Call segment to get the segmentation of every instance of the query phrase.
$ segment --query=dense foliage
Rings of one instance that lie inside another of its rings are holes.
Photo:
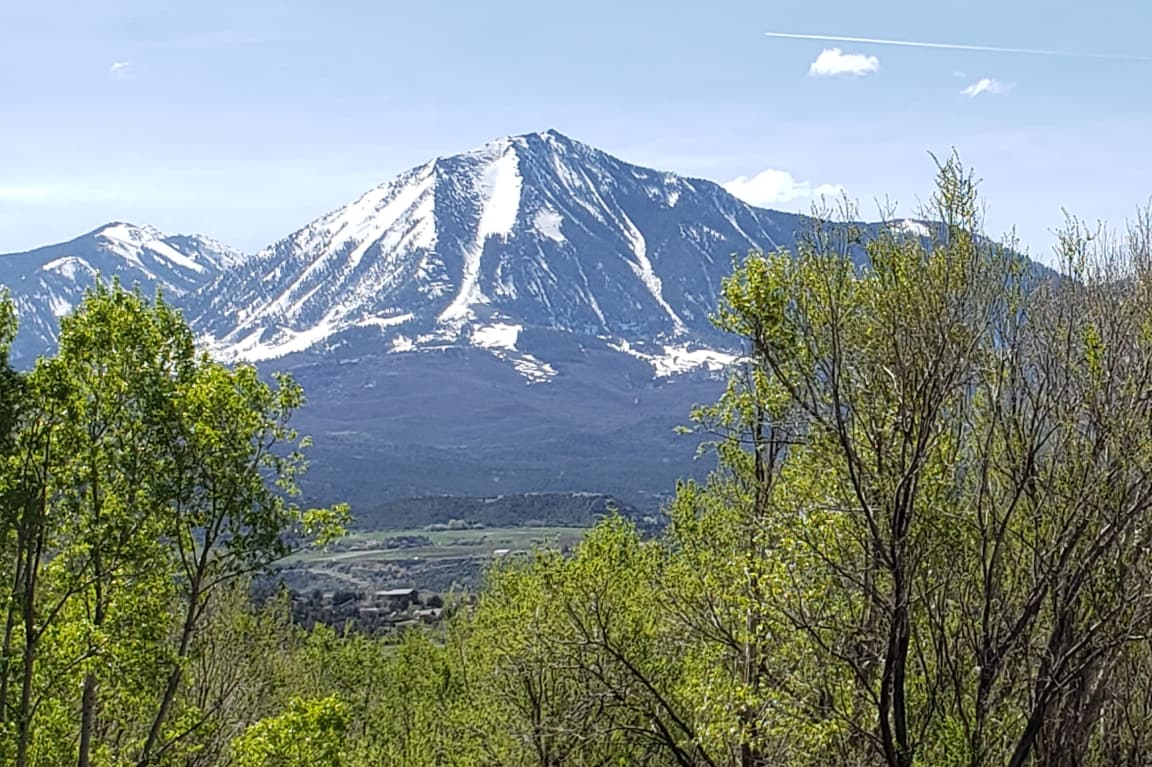
[[[0,697],[4,725],[0,740],[4,760],[16,764],[150,764],[188,758],[198,750],[202,733],[213,724],[219,702],[192,695],[191,665],[203,660],[202,630],[215,598],[234,582],[284,556],[304,538],[324,538],[339,531],[345,509],[302,510],[291,500],[304,460],[286,419],[303,402],[301,389],[285,377],[270,387],[249,367],[228,368],[197,352],[185,321],[159,298],[152,303],[115,285],[94,287],[76,312],[61,321],[58,355],[41,361],[24,377],[3,377],[5,441],[0,518],[0,566],[6,588],[0,649]],[[5,340],[11,340],[13,322],[4,320]]]
[[[715,322],[744,340],[747,354],[720,401],[695,413],[721,465],[707,482],[680,485],[664,530],[653,539],[619,516],[599,522],[570,557],[553,551],[496,566],[481,593],[443,626],[388,639],[292,624],[284,600],[253,607],[242,579],[301,538],[329,533],[339,512],[303,513],[289,502],[300,460],[284,418],[302,400],[289,380],[269,388],[247,368],[227,369],[197,355],[178,316],[120,290],[97,289],[62,329],[60,354],[22,379],[5,377],[4,578],[9,585],[0,695],[4,763],[31,764],[592,766],[915,765],[1144,765],[1152,748],[1146,724],[1152,711],[1152,540],[1152,223],[1142,218],[1125,240],[1089,235],[1074,221],[1059,242],[1063,275],[1047,274],[981,236],[974,181],[955,161],[943,164],[929,214],[941,224],[930,240],[903,229],[860,244],[848,224],[823,221],[793,253],[748,255],[727,282]],[[869,267],[852,266],[859,247],[867,251]]]

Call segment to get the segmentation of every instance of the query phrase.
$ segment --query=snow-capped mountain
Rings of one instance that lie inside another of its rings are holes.
[[[119,223],[111,223],[70,241],[25,252],[0,256],[0,282],[11,294],[19,317],[20,329],[12,350],[13,363],[22,367],[54,347],[58,333],[58,319],[77,305],[97,274],[107,281],[115,277],[126,286],[139,285],[144,294],[151,295],[159,288],[175,301],[187,296],[203,286],[224,269],[240,265],[246,257],[241,252],[208,238],[197,235],[166,235],[151,227]]]
[[[733,254],[791,244],[801,217],[749,207],[714,183],[634,166],[552,131],[500,139],[465,154],[436,159],[404,173],[272,245],[239,268],[226,271],[204,290],[195,325],[205,341],[225,356],[263,361],[294,352],[338,347],[346,338],[377,339],[380,353],[449,346],[482,347],[509,361],[530,378],[548,378],[553,367],[523,350],[518,339],[527,328],[561,331],[604,340],[631,355],[650,358],[658,372],[713,363],[721,358],[703,348],[688,348],[716,337],[707,317],[716,307],[721,279],[731,272]]]
[[[251,257],[201,237],[168,236],[149,228],[114,223],[68,243],[0,257],[0,280],[16,299],[22,327],[12,358],[22,368],[56,345],[57,318],[77,303],[96,272],[150,292],[161,286],[184,311],[204,345],[225,359],[245,359],[292,373],[308,393],[309,404],[294,415],[294,425],[315,438],[305,490],[313,501],[370,504],[388,496],[434,493],[484,494],[541,490],[609,492],[636,504],[670,491],[679,477],[708,468],[694,461],[696,443],[675,433],[695,403],[715,401],[724,383],[714,374],[741,352],[708,322],[736,254],[793,246],[804,217],[751,207],[712,182],[635,166],[552,131],[499,139],[471,152],[432,160],[370,190],[353,202],[312,222]],[[899,223],[901,232],[923,237],[918,222]]]

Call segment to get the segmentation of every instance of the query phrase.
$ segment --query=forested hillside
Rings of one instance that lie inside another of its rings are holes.
[[[0,678],[0,763],[18,765],[159,765],[265,767],[679,765],[683,767],[989,765],[1145,765],[1152,750],[1152,591],[1152,220],[1142,216],[1123,239],[1089,231],[1073,220],[1057,243],[1062,275],[1038,275],[1014,250],[983,239],[975,181],[955,160],[943,164],[926,217],[942,224],[930,242],[894,228],[859,244],[849,223],[822,221],[788,253],[750,253],[724,283],[714,322],[749,350],[719,401],[692,414],[721,467],[704,482],[681,482],[660,533],[646,537],[620,515],[600,521],[571,554],[553,551],[495,562],[480,593],[447,599],[445,623],[385,637],[293,624],[285,598],[253,605],[247,578],[302,545],[323,543],[349,523],[344,507],[304,511],[291,500],[307,444],[287,424],[304,395],[289,378],[264,383],[250,367],[227,367],[198,354],[178,313],[114,286],[94,289],[61,327],[59,353],[24,376],[3,376],[3,574],[7,592]],[[860,246],[868,253],[865,268],[846,256]]]

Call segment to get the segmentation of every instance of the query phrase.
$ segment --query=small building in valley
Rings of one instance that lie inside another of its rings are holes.
[[[393,610],[405,610],[411,605],[419,602],[419,594],[417,589],[390,589],[375,592],[375,602],[376,606]]]

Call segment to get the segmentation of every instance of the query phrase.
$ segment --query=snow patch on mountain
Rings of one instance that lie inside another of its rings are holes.
[[[54,272],[69,280],[75,280],[81,272],[94,273],[95,270],[84,259],[72,256],[65,256],[65,257],[54,259],[44,264],[41,268],[42,271],[49,272]]]
[[[259,328],[253,331],[246,337],[230,347],[221,355],[226,359],[240,359],[251,362],[261,362],[279,358],[291,353],[305,351],[324,341],[334,334],[336,329],[328,322],[321,322],[307,330],[299,332],[283,331],[272,340],[264,341],[265,329]]]
[[[431,198],[423,199],[420,209],[414,209],[429,190],[430,184],[426,181],[419,185],[405,188],[392,200],[379,209],[376,214],[360,221],[354,234],[359,244],[349,253],[344,269],[350,272],[357,267],[370,247],[390,230],[400,217],[413,212],[416,218],[423,221],[432,212],[433,202]],[[410,246],[431,248],[435,241],[435,228],[426,224],[412,228]],[[401,234],[397,239],[397,244],[405,235]]]
[[[558,243],[562,243],[566,241],[561,229],[563,218],[558,212],[549,208],[541,208],[536,214],[533,220],[533,228],[540,235]]]
[[[656,378],[663,378],[690,372],[703,368],[711,372],[720,372],[728,368],[740,358],[736,355],[722,350],[701,347],[693,348],[691,344],[665,344],[660,346],[660,352],[650,352],[636,346],[626,340],[618,340],[608,344],[612,348],[646,362],[652,366]]]
[[[473,318],[472,305],[490,303],[479,284],[483,253],[490,237],[511,237],[517,220],[521,200],[522,180],[519,170],[519,158],[512,141],[497,143],[493,148],[499,150],[495,160],[489,162],[480,176],[474,190],[481,202],[481,212],[474,241],[465,250],[460,287],[456,297],[440,315],[440,322],[458,322]]]
[[[520,204],[522,188],[522,179],[519,172],[519,156],[510,144],[485,171],[479,189],[485,202],[478,229],[477,238],[482,240],[492,236],[507,236],[511,234],[516,222]]]
[[[412,338],[404,335],[398,335],[393,338],[390,349],[391,353],[402,353],[414,351],[416,349],[416,345]]]
[[[204,265],[178,251],[165,242],[163,233],[150,226],[138,227],[120,223],[106,227],[97,233],[97,238],[107,242],[111,251],[122,256],[131,263],[143,269],[148,270],[142,257],[143,252],[148,251],[175,266],[183,269],[202,274],[207,270]]]
[[[54,317],[59,318],[64,316],[70,312],[73,308],[72,303],[57,295],[51,295],[49,298],[49,309]]]
[[[435,245],[435,227],[428,222],[434,204],[431,195],[433,189],[434,175],[429,164],[409,175],[417,176],[415,183],[394,181],[371,190],[349,205],[323,218],[292,237],[296,247],[319,252],[259,314],[294,318],[317,292],[329,285],[333,279],[328,273],[336,271],[335,279],[346,278],[357,270],[369,249],[379,244],[398,247],[406,238],[410,247],[431,248]],[[404,226],[405,218],[414,218],[418,223],[411,227]],[[281,277],[280,273],[272,273],[272,280]],[[268,258],[271,251],[265,251],[260,256]]]
[[[398,315],[386,317],[367,317],[356,321],[356,325],[362,327],[368,327],[389,328],[404,324],[412,320],[414,316],[411,312]]]
[[[251,255],[212,238],[198,235],[169,235],[165,237],[165,241],[180,252],[198,261],[202,259],[208,266],[210,272],[238,266],[248,261]]]
[[[546,383],[557,375],[556,369],[551,365],[538,359],[530,354],[522,354],[510,358],[513,368],[531,384]]]
[[[671,346],[665,344],[662,355],[653,356],[652,361],[657,377],[666,377],[702,368],[715,372],[723,371],[738,359],[737,355],[712,349],[701,348],[693,350],[686,345]]]
[[[913,235],[919,237],[927,238],[931,237],[932,233],[931,229],[923,223],[912,219],[904,219],[892,223],[891,228],[897,231]]]
[[[496,350],[515,351],[518,337],[522,329],[521,325],[498,323],[485,326],[479,326],[472,329],[470,339],[472,344],[478,347]]]
[[[404,325],[413,319],[411,312],[392,316],[363,317],[353,322],[346,321],[340,308],[336,308],[312,327],[299,331],[283,328],[270,335],[265,328],[258,328],[234,343],[224,346],[211,339],[205,339],[215,353],[225,359],[258,362],[281,358],[290,354],[311,349],[352,326],[385,329]]]
[[[516,345],[523,326],[504,322],[495,322],[490,324],[476,326],[471,329],[469,340],[472,346],[488,351],[499,359],[508,361],[518,373],[530,383],[545,383],[557,374],[555,367],[531,354],[518,350]]]
[[[625,227],[624,232],[631,244],[636,261],[630,264],[637,275],[642,281],[657,303],[673,322],[677,334],[685,332],[685,324],[664,298],[662,282],[656,275],[647,254],[647,244],[643,235],[630,219],[625,216],[622,221]]]

